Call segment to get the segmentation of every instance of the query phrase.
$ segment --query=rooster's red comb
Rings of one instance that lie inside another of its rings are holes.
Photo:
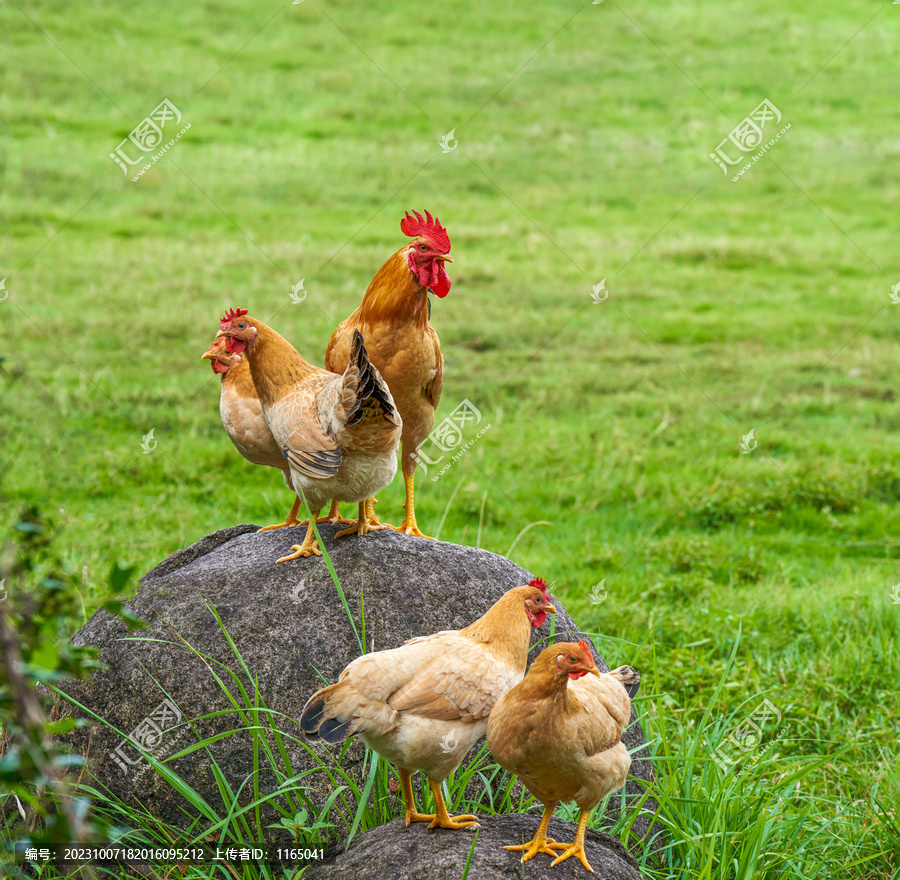
[[[441,226],[438,217],[433,218],[426,209],[424,218],[418,212],[414,211],[415,219],[407,211],[400,224],[402,233],[410,237],[422,236],[428,239],[441,254],[451,251],[451,244],[446,229]]]
[[[537,587],[545,593],[547,593],[548,589],[546,584],[544,580],[540,578],[536,578],[529,582],[528,586]]]
[[[236,319],[244,316],[248,314],[248,310],[244,309],[229,309],[220,321],[220,326],[224,329],[225,325]]]

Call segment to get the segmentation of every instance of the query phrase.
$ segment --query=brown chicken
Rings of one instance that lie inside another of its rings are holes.
[[[317,691],[305,705],[300,721],[301,729],[312,739],[335,744],[357,733],[368,746],[398,767],[404,800],[406,823],[425,821],[433,828],[459,829],[475,823],[474,815],[449,816],[440,787],[485,731],[490,711],[499,698],[522,679],[525,671],[531,630],[542,625],[548,613],[555,613],[543,580],[533,580],[530,584],[507,591],[479,620],[459,631],[447,631],[410,640],[398,648],[361,656],[343,670],[337,683]],[[410,775],[419,769],[427,773],[437,809],[433,815],[417,812]]]
[[[446,230],[426,211],[426,218],[415,212],[415,219],[407,213],[401,221],[401,231],[415,240],[401,247],[381,268],[368,287],[359,308],[335,330],[326,351],[325,367],[335,372],[342,372],[348,363],[354,331],[362,333],[371,361],[382,374],[390,389],[403,423],[401,464],[406,490],[405,518],[397,530],[405,534],[425,537],[416,524],[414,500],[414,476],[419,450],[431,431],[442,388],[443,362],[438,336],[430,323],[429,287],[441,299],[449,293],[451,282],[444,267],[444,262],[454,262],[449,253],[451,246]],[[368,507],[370,518],[375,522],[373,502]]]
[[[239,355],[227,352],[226,339],[222,338],[211,344],[201,357],[210,360],[213,371],[221,376],[220,413],[223,425],[232,443],[242,456],[253,464],[274,467],[282,471],[286,485],[293,492],[289,464],[282,454],[267,423],[257,394],[248,362]],[[306,525],[307,521],[298,521],[297,516],[301,503],[295,493],[295,500],[285,522],[261,528],[260,532],[289,526]],[[337,522],[347,524],[353,521],[342,518],[322,517],[316,523]]]
[[[363,502],[394,479],[401,426],[400,419],[387,385],[369,361],[360,333],[355,335],[349,364],[340,376],[309,364],[284,338],[262,322],[247,315],[246,310],[231,310],[222,318],[219,337],[225,338],[228,352],[246,357],[265,418],[276,444],[289,465],[292,487],[306,502],[313,521],[328,499],[360,503],[360,517],[351,527],[338,533],[337,538],[352,533],[361,535],[381,527],[368,524]],[[311,521],[303,542],[278,562],[322,554],[315,542],[314,526]]]
[[[487,726],[487,742],[495,758],[504,769],[519,776],[524,785],[546,806],[534,839],[526,844],[509,846],[505,849],[523,851],[523,862],[542,852],[554,856],[553,866],[576,855],[587,870],[592,872],[584,851],[584,836],[590,812],[609,793],[623,787],[632,760],[620,738],[630,720],[631,698],[638,691],[640,675],[627,665],[602,675],[597,668],[587,642],[561,643],[545,648],[533,662],[524,679],[496,703]],[[572,844],[560,844],[546,836],[548,823],[558,802],[574,800],[581,812],[576,837]]]

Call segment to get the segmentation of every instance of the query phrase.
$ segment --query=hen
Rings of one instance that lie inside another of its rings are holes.
[[[394,479],[401,424],[388,387],[369,361],[360,333],[354,336],[350,362],[340,376],[309,364],[286,340],[268,326],[239,309],[229,311],[222,320],[218,336],[225,339],[229,354],[241,354],[247,361],[263,413],[276,444],[289,465],[291,484],[299,496],[304,496],[312,519],[302,544],[292,547],[293,553],[277,561],[281,562],[322,553],[316,545],[313,522],[327,499],[360,503],[360,516],[355,524],[337,535],[364,534],[380,527],[368,524],[363,502]]]
[[[405,518],[397,530],[409,535],[425,537],[416,524],[414,500],[414,477],[418,452],[434,426],[434,413],[442,393],[443,361],[438,337],[430,322],[429,288],[441,299],[449,293],[451,282],[444,267],[444,262],[454,262],[449,253],[451,246],[446,230],[426,211],[426,218],[414,211],[415,219],[407,213],[401,221],[401,232],[415,240],[401,248],[382,266],[369,285],[358,308],[334,331],[325,355],[325,368],[340,373],[349,361],[353,333],[362,333],[371,361],[382,374],[392,393],[403,423],[401,464],[406,490]],[[370,502],[367,515],[374,521],[374,510]]]
[[[548,613],[555,613],[543,580],[534,580],[528,585],[507,591],[480,619],[460,631],[446,631],[408,641],[400,647],[359,657],[343,670],[337,683],[317,691],[308,701],[300,718],[301,729],[312,739],[335,744],[356,733],[371,748],[398,767],[403,793],[406,824],[426,820],[431,828],[464,828],[476,820],[472,815],[449,816],[439,787],[484,733],[492,707],[503,694],[520,681],[525,672],[531,630],[542,625]],[[428,777],[436,806],[435,814],[418,813],[412,790],[411,773],[422,769]]]
[[[637,693],[640,677],[631,667],[626,666],[602,675],[596,667],[587,642],[561,643],[545,648],[534,661],[522,681],[498,701],[491,714],[487,729],[487,742],[495,758],[504,769],[519,776],[524,785],[546,806],[535,836],[528,844],[507,846],[508,850],[523,850],[523,862],[542,852],[554,856],[553,866],[575,855],[591,873],[584,849],[584,836],[590,812],[609,793],[623,787],[632,760],[620,738],[630,719],[632,696]],[[581,812],[575,841],[570,845],[558,843],[546,836],[549,820],[558,802],[574,800]],[[553,849],[563,849],[559,855]]]

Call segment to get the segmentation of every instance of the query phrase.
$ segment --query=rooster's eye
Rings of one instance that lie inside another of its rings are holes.
[[[424,252],[427,251],[427,247],[423,244],[421,245],[420,246],[420,250]]]

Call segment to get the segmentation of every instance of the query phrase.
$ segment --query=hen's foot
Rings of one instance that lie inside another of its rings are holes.
[[[555,844],[555,847],[563,848],[563,852],[558,855],[551,864],[552,867],[574,856],[578,858],[587,871],[593,873],[593,870],[587,860],[584,845],[584,841],[587,822],[589,816],[589,812],[582,811],[577,830],[576,837],[572,844],[568,845],[564,844]]]
[[[322,552],[318,547],[316,542],[315,533],[310,525],[301,545],[295,545],[291,547],[292,553],[277,560],[278,563],[314,556],[322,556]],[[318,510],[313,513],[313,519],[318,514]]]
[[[474,825],[480,827],[477,821],[477,817],[470,814],[462,814],[455,817],[447,815],[443,817],[437,816],[434,817],[428,827],[429,829],[439,828],[451,830],[457,830],[469,827]]]
[[[406,513],[405,517],[401,525],[396,527],[392,526],[390,527],[403,534],[425,538],[430,540],[434,540],[420,531],[417,525],[415,514],[414,499],[414,475],[404,475],[406,495],[406,502],[404,506]]]
[[[300,506],[300,498],[296,497],[292,507],[286,519],[283,523],[270,525],[259,529],[257,533],[288,527],[300,525],[307,525],[308,521],[299,522],[297,516]]]
[[[366,512],[366,517],[369,524],[373,526],[379,526],[383,525],[378,519],[373,506],[379,502],[374,498],[370,498],[365,502]]]
[[[323,517],[317,518],[316,523],[321,524],[327,523],[330,524],[342,524],[344,525],[355,524],[355,520],[349,519],[340,515],[340,502],[333,501],[328,514]]]
[[[335,535],[335,539],[354,534],[361,536],[373,531],[383,530],[390,527],[382,524],[372,525],[368,518],[368,511],[366,502],[359,503],[359,515],[357,521],[352,521],[349,527],[340,531]]]
[[[541,853],[556,857],[557,853],[550,847],[557,846],[565,846],[565,844],[558,844],[554,839],[543,836],[539,838],[537,834],[531,841],[525,844],[504,846],[506,850],[523,852],[522,861],[528,861],[536,855]]]

